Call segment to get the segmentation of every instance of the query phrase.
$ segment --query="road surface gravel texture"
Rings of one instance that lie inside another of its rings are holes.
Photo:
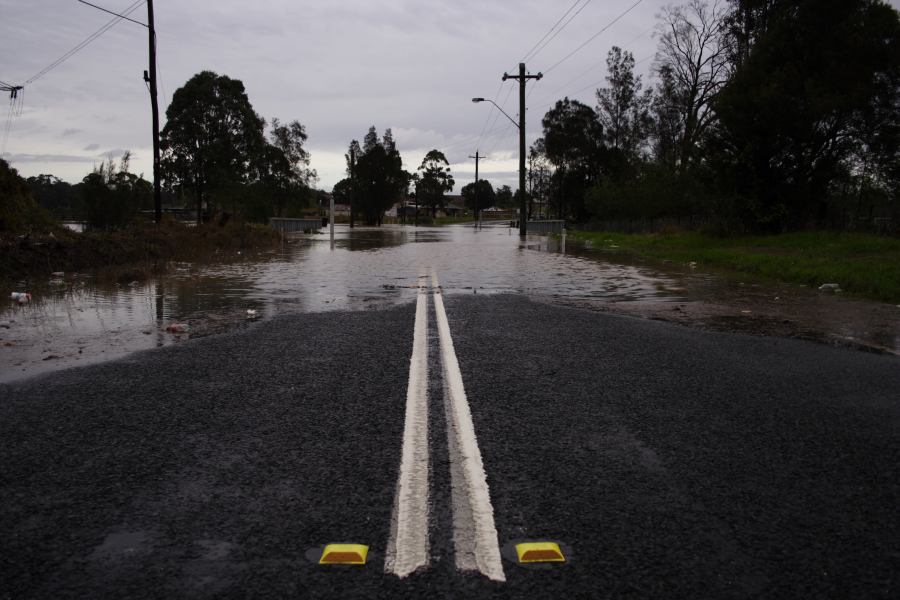
[[[531,570],[504,560],[505,584],[453,569],[446,468],[434,468],[431,568],[402,579],[383,573],[400,458],[415,308],[284,316],[245,330],[133,355],[129,358],[0,386],[0,598],[579,598],[899,598],[900,580],[900,360],[798,341],[704,332],[657,322],[542,304],[519,296],[448,296],[444,301],[487,477],[500,545],[523,539],[557,539],[571,551],[568,564]],[[365,567],[319,567],[305,556],[328,541],[370,544],[370,559]],[[432,448],[447,444],[441,418],[432,416]],[[441,403],[430,397],[432,415]]]

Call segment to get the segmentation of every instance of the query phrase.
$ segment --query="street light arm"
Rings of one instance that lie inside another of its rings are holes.
[[[516,126],[517,130],[519,128],[519,124],[511,117],[498,105],[492,100],[484,98],[472,98],[472,103],[478,103],[487,101],[494,105],[501,113],[509,119],[512,124]]]

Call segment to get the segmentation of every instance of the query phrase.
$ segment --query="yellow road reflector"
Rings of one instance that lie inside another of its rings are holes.
[[[319,564],[343,564],[358,565],[365,564],[369,548],[367,545],[353,544],[329,544],[323,549]]]
[[[516,550],[519,563],[563,562],[565,562],[565,558],[558,544],[554,542],[533,542],[516,544]]]

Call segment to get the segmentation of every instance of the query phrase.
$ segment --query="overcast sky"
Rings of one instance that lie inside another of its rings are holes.
[[[254,109],[266,119],[298,120],[306,126],[313,167],[319,172],[319,187],[328,190],[345,175],[344,153],[353,138],[361,140],[370,125],[392,129],[407,170],[414,170],[429,149],[436,148],[446,153],[459,188],[474,178],[474,161],[467,158],[478,150],[486,156],[479,173],[496,185],[517,186],[517,130],[487,103],[471,104],[472,96],[495,98],[513,118],[518,114],[516,81],[500,82],[568,10],[576,0],[308,0],[190,0],[156,0],[155,7],[158,44],[161,119],[174,91],[196,73],[208,69],[243,81]],[[147,67],[147,36],[144,27],[123,21],[54,69],[25,87],[22,114],[12,117],[2,156],[25,176],[48,172],[75,183],[105,157],[132,150],[132,170],[152,179],[150,102],[141,74]],[[570,24],[526,64],[530,73],[545,72],[543,81],[528,84],[528,144],[541,135],[540,119],[554,101],[566,95],[595,106],[594,89],[605,84],[605,56],[614,44],[632,52],[646,83],[657,45],[652,32],[664,0],[641,0],[626,16],[558,66],[553,66],[632,6],[636,0],[578,0]],[[0,82],[23,84],[107,23],[111,16],[73,0],[0,0]],[[90,0],[118,13],[134,5],[130,0]],[[142,4],[130,17],[146,22],[146,8]],[[9,109],[4,100],[0,144]]]

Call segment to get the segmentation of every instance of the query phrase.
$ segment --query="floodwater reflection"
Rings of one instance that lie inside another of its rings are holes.
[[[472,226],[425,227],[391,226],[376,228],[336,226],[335,249],[331,250],[327,228],[317,235],[299,235],[286,241],[278,250],[219,263],[173,263],[166,274],[146,281],[120,285],[102,283],[89,276],[66,276],[65,285],[35,289],[33,301],[21,307],[11,303],[0,314],[0,381],[10,381],[37,373],[119,357],[137,350],[176,343],[186,338],[253,325],[246,311],[251,310],[260,321],[288,313],[385,308],[415,300],[418,276],[430,267],[438,273],[445,294],[483,294],[512,293],[577,302],[599,301],[633,306],[642,303],[658,306],[685,301],[684,277],[642,265],[610,262],[556,238],[530,237],[523,244],[515,232],[504,225],[489,225],[478,231]],[[188,323],[188,333],[170,334],[165,327],[174,323]]]

